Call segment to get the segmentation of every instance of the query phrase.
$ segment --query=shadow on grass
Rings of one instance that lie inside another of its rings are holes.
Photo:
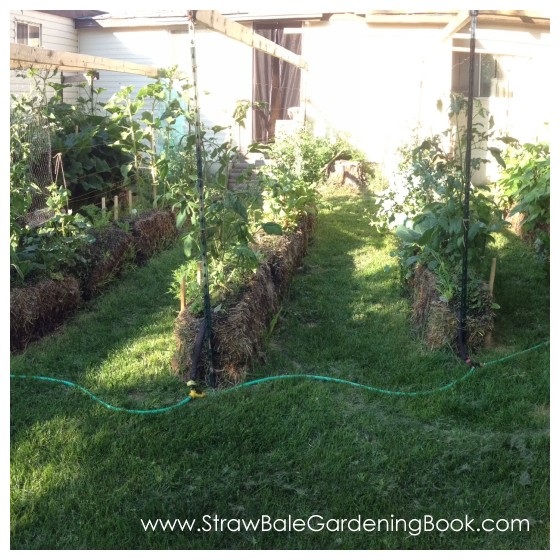
[[[548,548],[548,438],[543,428],[547,422],[545,357],[539,355],[502,366],[472,383],[431,399],[401,400],[322,383],[282,381],[194,402],[170,414],[134,417],[107,411],[75,391],[61,387],[18,382],[12,396],[12,548],[184,549],[271,548],[306,549],[485,549]],[[296,276],[268,352],[264,373],[316,372],[391,388],[419,388],[448,381],[456,361],[449,351],[429,353],[410,335],[409,304],[401,295],[395,273],[383,271],[392,261],[388,254],[390,240],[373,234],[363,212],[366,202],[340,197],[332,199],[332,210],[320,215],[314,242],[300,274]],[[93,382],[101,375],[105,393],[124,399],[125,393],[147,373],[146,365],[138,364],[140,375],[113,376],[103,370],[105,358],[128,353],[139,328],[149,338],[166,334],[160,314],[173,319],[174,300],[162,293],[168,264],[153,272],[158,287],[132,316],[143,283],[154,278],[142,275],[106,303],[108,308],[84,318],[16,361],[18,372],[29,373],[29,368],[86,377]],[[530,533],[426,533],[416,538],[404,533],[258,532],[144,532],[139,519],[198,519],[215,514],[222,518],[303,517],[319,514],[325,517],[419,518],[426,514],[449,519],[468,514],[477,518],[531,517]],[[512,344],[523,349],[528,332],[512,330]],[[159,386],[172,382],[165,372],[152,382]]]
[[[112,404],[134,408],[150,407],[150,394],[155,395],[158,404],[162,401],[174,401],[182,383],[171,372],[169,366],[174,348],[173,329],[178,303],[168,289],[173,272],[184,260],[180,246],[164,252],[144,267],[137,269],[73,318],[59,331],[29,346],[25,352],[12,358],[11,374],[48,376],[72,381],[84,386]],[[12,384],[17,388],[12,397],[12,403],[25,409],[25,395],[30,395],[51,406],[36,407],[37,420],[44,421],[56,414],[56,407],[51,404],[63,402],[71,392],[78,394],[75,389],[39,381],[23,381],[13,380]],[[137,403],[138,391],[146,392],[148,403]],[[88,398],[79,394],[80,401]]]
[[[498,235],[489,253],[497,258],[497,265],[494,294],[496,302],[501,306],[496,315],[495,330],[496,343],[509,346],[513,344],[523,347],[538,343],[550,337],[550,281],[549,268],[538,260],[532,247],[523,241],[510,230]]]

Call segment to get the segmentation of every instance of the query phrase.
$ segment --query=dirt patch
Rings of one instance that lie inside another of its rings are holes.
[[[10,349],[14,352],[23,350],[31,342],[58,328],[79,306],[81,302],[80,287],[79,281],[74,277],[68,276],[60,280],[45,279],[29,285],[12,289],[10,295]]]
[[[434,350],[448,345],[457,351],[458,301],[445,302],[441,300],[437,287],[437,279],[435,274],[425,267],[417,267],[412,283],[412,321],[415,329],[428,348]],[[470,288],[468,305],[467,324],[468,338],[467,343],[470,350],[483,347],[493,331],[495,314],[492,308],[493,299],[485,283],[481,282],[476,290]]]
[[[315,222],[315,216],[307,216],[295,232],[282,238],[274,243],[274,247],[247,284],[237,295],[227,309],[213,314],[213,332],[214,360],[218,385],[224,387],[239,383],[244,370],[253,360],[262,357],[265,335],[273,318],[278,311],[282,300],[287,291],[293,275],[307,250],[310,235]],[[186,309],[179,314],[175,325],[176,353],[171,365],[177,374],[188,375],[191,369],[194,343],[203,318],[193,316],[187,308]],[[199,372],[204,371],[205,363],[201,360]]]

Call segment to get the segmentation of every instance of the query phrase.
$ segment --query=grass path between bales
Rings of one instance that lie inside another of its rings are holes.
[[[449,391],[428,397],[407,398],[379,395],[346,386],[301,380],[284,380],[198,400],[172,412],[153,416],[135,416],[108,411],[70,387],[16,379],[11,382],[11,547],[17,549],[421,549],[543,549],[549,547],[549,352],[545,348],[486,369]],[[400,291],[396,271],[386,272],[393,240],[372,232],[365,210],[372,207],[369,196],[329,191],[303,268],[296,276],[273,332],[268,334],[265,364],[255,365],[246,379],[288,373],[310,373],[338,377],[387,389],[416,390],[442,385],[465,373],[466,369],[450,351],[427,352],[410,334],[409,303]],[[11,373],[46,375],[77,382],[113,404],[136,408],[160,407],[183,399],[187,387],[170,372],[177,301],[166,290],[182,258],[179,246],[160,255],[122,281],[61,330],[12,358]],[[495,294],[500,305],[493,348],[476,356],[486,362],[541,342],[549,337],[549,279],[525,245],[508,233],[498,239],[490,251],[499,257]],[[472,520],[473,531],[417,531],[417,518]],[[357,518],[402,521],[391,531],[382,523],[375,531],[340,529],[343,523],[332,521],[321,531],[321,521]],[[528,519],[530,531],[477,531],[483,519]],[[195,521],[192,530],[144,530],[142,520]],[[275,530],[242,530],[241,523],[279,520]],[[311,521],[303,531],[289,530],[288,517]]]

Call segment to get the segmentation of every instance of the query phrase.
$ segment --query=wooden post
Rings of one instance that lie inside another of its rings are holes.
[[[185,286],[185,276],[183,276],[181,280],[180,289],[180,310],[182,311],[184,310],[186,305]]]
[[[495,278],[496,268],[496,258],[492,258],[491,268],[489,282],[489,291],[492,296],[493,294],[493,290]]]
[[[103,197],[101,199],[101,207],[102,213],[105,213],[106,211],[106,199],[107,198]]]
[[[128,194],[128,200],[129,212],[132,212],[132,190],[130,189],[129,188],[127,192]]]
[[[119,210],[119,198],[118,196],[114,196],[114,220],[116,221],[118,220]]]
[[[197,277],[197,281],[198,285],[201,285],[202,283],[202,262],[200,261],[198,261]]]
[[[493,296],[493,290],[495,278],[496,266],[496,258],[492,258],[491,268],[489,282],[489,291],[491,296]],[[493,345],[493,335],[491,330],[485,335],[485,347],[490,349]]]
[[[153,196],[154,206],[155,204],[155,203],[157,195],[157,187],[155,183],[153,183],[152,196]]]

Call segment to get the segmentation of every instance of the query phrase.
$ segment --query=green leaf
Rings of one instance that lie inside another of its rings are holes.
[[[261,226],[262,228],[265,232],[266,233],[270,235],[282,235],[283,231],[281,226],[278,224],[274,222],[269,222],[265,223],[262,223]]]
[[[406,227],[402,225],[396,227],[395,233],[399,238],[405,242],[409,243],[413,243],[421,237],[421,233]]]
[[[132,164],[125,164],[120,166],[120,170],[122,177],[126,179],[132,168]]]
[[[240,244],[235,247],[234,251],[237,256],[248,259],[251,261],[257,261],[257,255],[248,245],[244,244]]]
[[[193,250],[194,240],[191,234],[187,234],[183,239],[183,245],[184,253],[187,258],[191,258]]]
[[[501,150],[495,147],[489,147],[488,149],[492,155],[496,160],[501,167],[505,169],[506,168],[506,164],[504,160],[501,155]]]
[[[177,229],[180,229],[183,225],[185,221],[186,217],[186,209],[183,210],[177,214],[176,221],[176,225]]]

